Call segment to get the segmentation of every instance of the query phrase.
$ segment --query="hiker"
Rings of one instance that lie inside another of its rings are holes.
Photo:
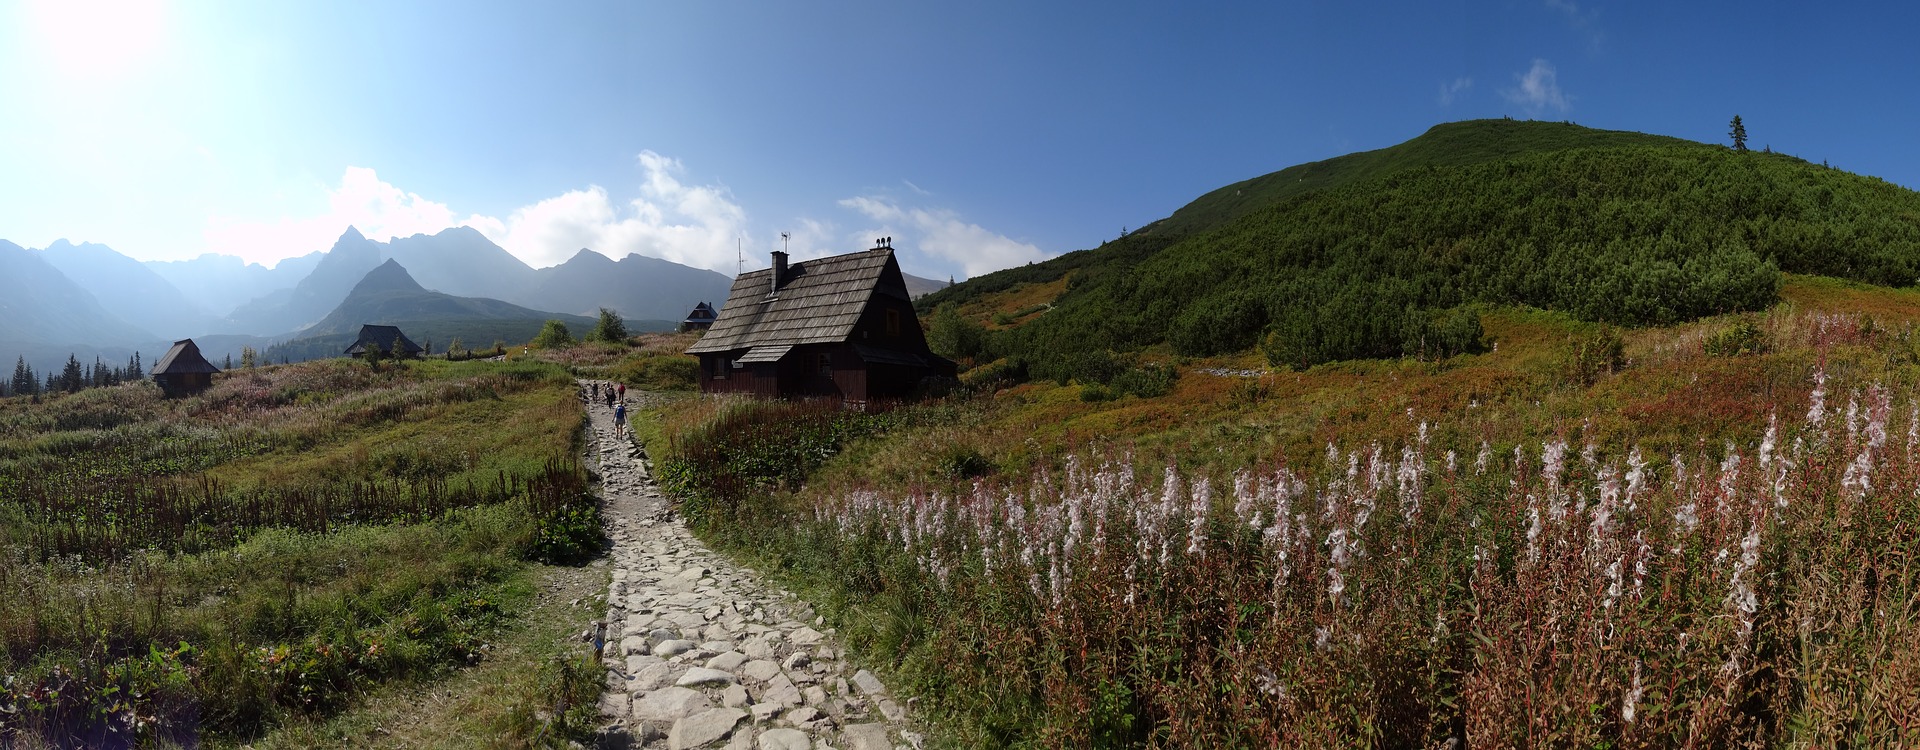
[[[599,399],[599,385],[598,381],[591,382],[592,396],[593,400],[598,401]]]
[[[606,390],[605,396],[606,402],[609,407],[613,407],[615,405],[616,397],[613,389],[610,385]]]
[[[617,385],[617,389],[619,398],[623,400],[626,392],[626,387],[623,382]]]
[[[617,437],[625,437],[626,408],[624,402],[622,401],[615,406],[614,413],[614,424]]]

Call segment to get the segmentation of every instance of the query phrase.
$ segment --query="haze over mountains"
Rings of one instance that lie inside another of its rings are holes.
[[[441,311],[487,318],[483,311],[544,319],[562,313],[591,313],[603,306],[616,310],[641,329],[680,320],[698,301],[723,302],[732,279],[718,273],[636,255],[617,262],[586,249],[561,266],[535,270],[468,227],[376,243],[349,226],[329,250],[285,260],[271,269],[227,256],[208,255],[188,261],[142,263],[100,244],[58,241],[41,250],[30,250],[0,239],[0,354],[23,354],[38,370],[73,354],[119,362],[136,350],[156,357],[171,340],[194,336],[213,359],[248,345],[264,349],[269,343],[325,333],[317,325],[340,307],[353,289],[384,263],[394,263],[408,283],[440,295]],[[462,305],[447,301],[474,297]]]

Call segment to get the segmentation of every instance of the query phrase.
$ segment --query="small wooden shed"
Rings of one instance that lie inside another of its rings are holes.
[[[382,352],[394,357],[418,357],[425,351],[421,346],[410,340],[395,326],[365,324],[360,331],[356,342],[345,351],[346,356],[357,357],[362,356],[369,345],[377,345]]]
[[[710,329],[718,315],[714,308],[707,301],[702,301],[693,309],[681,323],[680,328],[681,332]]]
[[[702,391],[713,393],[734,392],[786,398],[835,397],[851,402],[908,397],[927,377],[953,377],[956,365],[929,350],[891,245],[886,241],[874,249],[789,264],[786,252],[772,252],[772,268],[738,275],[716,321],[702,339],[686,350],[700,359]]]
[[[211,375],[221,371],[204,358],[194,341],[190,339],[176,341],[149,373],[166,397],[177,397],[201,391],[211,386]]]

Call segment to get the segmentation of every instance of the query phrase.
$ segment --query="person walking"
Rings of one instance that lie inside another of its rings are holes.
[[[623,400],[614,407],[614,422],[616,437],[625,438],[626,408]]]

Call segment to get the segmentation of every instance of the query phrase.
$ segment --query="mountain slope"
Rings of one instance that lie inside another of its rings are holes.
[[[41,250],[41,257],[95,297],[110,312],[132,325],[155,334],[154,338],[177,339],[208,332],[214,320],[212,313],[144,264],[103,245],[91,243],[73,244],[62,238]]]
[[[733,280],[719,273],[635,254],[615,261],[593,250],[583,249],[565,263],[536,271],[533,285],[523,293],[508,295],[504,298],[528,306],[592,315],[600,306],[615,309],[625,318],[679,321],[701,300],[719,305],[725,301]]]
[[[0,240],[0,342],[31,344],[57,344],[80,343],[96,346],[139,343],[154,337],[120,319],[101,305],[94,295],[73,281],[40,255],[5,240]]]
[[[177,261],[146,261],[145,265],[197,303],[218,316],[225,317],[239,306],[258,297],[293,288],[315,268],[324,256],[319,250],[305,255],[278,261],[272,268],[245,262],[241,258],[229,255],[205,254],[191,260]]]
[[[467,347],[482,348],[495,342],[518,343],[530,340],[550,318],[564,322],[577,337],[586,334],[596,322],[593,318],[543,312],[492,299],[456,296],[425,289],[397,262],[389,259],[366,274],[331,313],[299,333],[300,337],[269,348],[265,354],[270,361],[293,361],[338,356],[353,342],[363,324],[397,325],[412,339],[435,352],[444,351],[451,340],[459,337]]]
[[[236,308],[228,317],[229,327],[240,332],[267,335],[302,329],[320,320],[343,301],[351,289],[370,271],[381,263],[380,246],[364,237],[357,229],[349,226],[310,273],[291,289],[257,298]]]
[[[1826,275],[1885,285],[1909,285],[1920,276],[1920,193],[1779,154],[1739,153],[1714,145],[1545,123],[1482,121],[1439,126],[1412,143],[1348,158],[1321,187],[1290,187],[1277,175],[1246,182],[1271,198],[1263,205],[1231,202],[1232,191],[1215,191],[1185,208],[1182,221],[1163,221],[1100,248],[973,281],[928,297],[925,304],[974,299],[995,288],[1074,275],[1053,309],[1005,336],[1003,349],[1027,356],[1041,374],[1061,377],[1080,353],[1134,350],[1166,342],[1179,354],[1212,355],[1262,345],[1271,363],[1301,367],[1330,360],[1408,355],[1444,356],[1479,346],[1475,315],[1453,308],[1468,303],[1518,304],[1566,311],[1587,320],[1633,325],[1667,323],[1773,303],[1780,271]]]
[[[533,283],[534,269],[472,228],[462,226],[447,229],[433,235],[417,234],[410,237],[394,239],[382,247],[382,257],[400,262],[422,286],[458,295],[506,299]]]

